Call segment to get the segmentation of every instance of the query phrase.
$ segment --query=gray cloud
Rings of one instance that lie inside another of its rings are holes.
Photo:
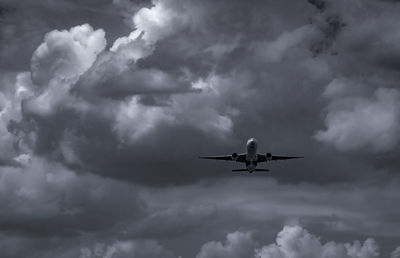
[[[331,143],[339,149],[346,150],[369,149],[373,151],[386,151],[395,148],[398,142],[400,135],[400,123],[399,119],[400,109],[398,105],[400,99],[400,95],[397,89],[380,88],[376,90],[371,98],[353,97],[336,98],[333,96],[341,94],[343,90],[349,86],[338,83],[331,83],[325,91],[325,95],[335,100],[329,106],[325,122],[328,128],[324,131],[318,131],[315,136],[316,139],[323,142]]]
[[[7,171],[2,171],[0,189],[2,196],[0,204],[5,210],[0,219],[0,229],[12,237],[9,242],[10,247],[6,249],[12,254],[30,252],[38,255],[42,253],[55,254],[52,245],[63,241],[62,252],[67,256],[79,253],[94,255],[97,244],[101,244],[104,254],[109,250],[120,251],[122,255],[134,252],[159,255],[158,250],[171,250],[167,252],[190,257],[203,243],[228,232],[239,230],[253,234],[232,234],[224,245],[214,242],[203,245],[198,257],[232,257],[232,252],[241,257],[259,247],[260,239],[270,239],[280,226],[290,221],[296,221],[307,227],[315,228],[325,238],[341,239],[340,235],[350,235],[360,238],[373,237],[379,240],[389,237],[399,239],[400,229],[396,223],[398,212],[397,208],[390,205],[398,200],[398,183],[385,188],[369,185],[333,185],[328,187],[315,185],[282,185],[273,180],[248,179],[242,178],[206,182],[178,187],[158,188],[141,187],[91,175],[80,175],[58,165],[39,160],[33,160],[29,169],[14,168]],[[154,247],[153,251],[140,248],[142,240],[152,240],[147,244]],[[14,241],[24,243],[25,248],[12,249]],[[160,245],[166,248],[154,248]],[[263,228],[270,229],[264,233]],[[44,246],[37,250],[38,246]]]
[[[92,249],[84,248],[80,250],[80,258],[112,257],[117,258],[131,257],[146,258],[162,258],[175,257],[162,246],[155,241],[148,240],[146,241],[118,241],[112,244],[106,246],[106,245],[99,243],[95,245]]]
[[[216,257],[220,258],[231,257],[235,258],[238,257],[250,257],[254,249],[255,243],[251,236],[249,232],[245,233],[241,232],[235,232],[227,235],[226,243],[222,244],[221,242],[209,242],[203,245],[200,251],[196,257],[199,258],[212,257],[212,258]]]
[[[398,5],[383,1],[235,1],[176,1],[172,0],[144,1],[119,0],[109,1],[27,1],[19,2],[3,0],[0,27],[0,171],[1,243],[7,257],[41,257],[152,256],[241,256],[252,257],[257,246],[260,255],[284,255],[289,251],[304,256],[304,250],[293,248],[290,243],[307,242],[313,252],[306,257],[322,253],[352,257],[373,255],[376,246],[371,241],[355,244],[351,240],[372,237],[381,245],[383,257],[390,255],[399,240],[398,201],[398,64]],[[197,157],[204,154],[226,154],[243,151],[246,138],[258,138],[261,153],[304,155],[306,160],[267,164],[272,174],[258,175],[232,175],[230,170],[239,164],[199,161]],[[311,231],[289,227],[280,233],[283,245],[276,243],[262,247],[259,243],[272,243],[276,233],[290,221],[295,221]],[[224,238],[227,232],[234,232],[224,242],[212,241]]]
[[[218,180],[212,183],[208,182],[203,184],[174,187],[167,189],[148,189],[140,193],[141,198],[147,203],[149,210],[159,214],[161,210],[165,214],[186,214],[187,219],[193,216],[199,220],[210,217],[211,221],[221,223],[221,226],[233,216],[235,221],[242,221],[238,224],[243,227],[252,225],[252,223],[280,223],[294,219],[299,220],[310,225],[322,223],[326,231],[347,232],[373,236],[396,236],[400,235],[400,228],[395,224],[398,211],[395,207],[390,208],[390,203],[396,203],[399,196],[396,189],[398,184],[386,185],[384,191],[380,186],[368,185],[341,184],[337,185],[325,186],[302,184],[296,186],[292,185],[279,184],[274,180],[257,178],[249,179],[238,177],[230,180]],[[197,215],[193,212],[200,209],[205,212]],[[174,226],[178,227],[181,222],[176,221]],[[209,223],[203,223],[204,226]]]
[[[261,248],[256,251],[256,257],[263,258],[308,257],[323,257],[327,258],[334,257],[343,257],[366,258],[379,257],[379,249],[377,243],[372,239],[368,239],[362,244],[358,241],[356,241],[352,244],[349,243],[343,244],[332,242],[328,242],[324,244],[320,243],[320,239],[298,226],[292,227],[284,227],[282,231],[277,235],[276,244],[272,244]]]
[[[185,15],[177,17],[182,11],[181,6],[171,1],[160,1],[140,9],[145,4],[117,1],[114,6],[132,14],[132,24],[139,23],[130,35],[118,37],[117,41],[109,40],[105,50],[96,49],[97,58],[75,59],[73,68],[84,67],[73,76],[62,81],[45,66],[42,72],[48,72],[47,80],[53,84],[30,86],[31,82],[25,82],[27,88],[34,92],[35,97],[22,101],[22,115],[11,122],[4,134],[11,138],[9,145],[17,140],[6,131],[12,128],[12,134],[19,135],[26,148],[4,156],[5,163],[32,152],[77,168],[108,176],[146,183],[157,181],[176,183],[217,174],[215,170],[205,173],[202,168],[183,175],[175,169],[177,161],[184,170],[192,170],[192,158],[206,152],[230,152],[240,150],[242,141],[228,139],[240,139],[255,136],[268,145],[266,151],[303,153],[322,161],[307,164],[315,170],[327,162],[336,165],[310,177],[302,167],[299,173],[282,173],[284,179],[310,181],[351,180],[354,173],[364,176],[372,173],[358,173],[360,167],[373,172],[369,159],[364,159],[356,169],[345,164],[356,157],[332,153],[319,153],[319,143],[314,142],[312,135],[323,126],[319,113],[325,104],[318,100],[324,86],[337,77],[346,79],[351,69],[356,75],[360,73],[355,62],[363,62],[366,71],[378,65],[376,78],[370,78],[368,88],[388,87],[393,89],[396,75],[387,71],[380,61],[387,55],[364,38],[372,37],[377,28],[364,19],[373,13],[368,7],[359,17],[350,14],[361,6],[351,4],[348,10],[340,3],[327,2],[323,12],[317,12],[309,3],[299,3],[288,9],[284,4],[272,3],[268,5],[234,3],[229,14],[224,11],[223,4],[207,4],[199,6],[191,2],[184,3]],[[375,15],[383,30],[378,32],[385,40],[382,44],[395,52],[395,36],[390,36],[388,19],[380,15]],[[311,47],[322,40],[328,40],[338,55],[314,54]],[[150,165],[153,156],[162,157],[164,166],[171,174],[170,179],[156,180],[165,174]],[[37,113],[46,104],[53,114],[39,117]],[[365,94],[371,90],[361,86],[359,91],[362,97],[369,98],[373,95]],[[32,75],[37,84],[37,63],[34,57]],[[65,48],[63,53],[70,58],[76,54],[76,50]],[[387,145],[377,136],[373,146]],[[158,23],[153,19],[160,13],[164,23]],[[179,145],[180,155],[168,150]],[[85,55],[91,56],[91,49],[86,49]],[[140,149],[153,155],[141,155]],[[214,146],[207,146],[206,141],[212,142]],[[243,13],[252,13],[251,19]],[[14,102],[13,106],[20,106],[19,102]],[[395,138],[395,132],[391,131],[390,135]],[[348,80],[360,78],[355,75]],[[49,36],[59,33],[54,30]],[[333,21],[328,17],[339,17]],[[161,28],[170,25],[166,31]],[[199,146],[195,150],[190,145]],[[234,12],[239,9],[247,12]],[[366,56],[363,51],[372,54]],[[334,155],[338,158],[325,157]],[[103,35],[100,41],[104,44]]]
[[[260,244],[252,238],[251,233],[237,232],[228,234],[225,243],[218,242],[214,241],[204,244],[196,257],[257,257],[261,258],[310,257],[318,258],[322,257],[326,258],[341,257],[365,258],[380,257],[379,251],[379,247],[375,240],[370,238],[361,243],[360,241],[356,240],[351,243],[339,243],[332,241],[324,243],[316,236],[310,233],[305,229],[300,226],[285,226],[277,235],[276,242],[256,248]],[[396,257],[395,250],[390,257]]]
[[[392,258],[396,258],[400,257],[400,247],[398,247],[392,252],[390,257]]]
[[[2,169],[1,176],[0,190],[2,197],[0,201],[4,211],[0,217],[0,228],[4,231],[31,235],[48,236],[64,236],[79,235],[83,232],[91,232],[114,227],[122,217],[134,219],[143,215],[144,210],[134,188],[123,183],[104,180],[93,175],[84,175],[80,176],[64,167],[41,159],[33,158],[26,166],[13,168]],[[119,195],[109,195],[114,189],[119,189]],[[129,206],[124,205],[129,202]]]

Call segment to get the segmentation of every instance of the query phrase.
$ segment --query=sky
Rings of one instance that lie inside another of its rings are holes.
[[[400,149],[400,47],[399,0],[248,0],[80,0],[0,0],[0,253],[3,258],[171,258],[370,258],[375,257],[400,258]],[[305,159],[259,164],[260,168],[271,169],[268,173],[232,173],[231,169],[242,168],[243,164],[197,159],[204,155],[229,155],[234,152],[244,153],[247,139],[256,137],[261,154],[305,156]]]

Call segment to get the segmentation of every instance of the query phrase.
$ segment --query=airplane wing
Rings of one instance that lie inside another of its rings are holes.
[[[237,154],[236,156],[234,155],[213,156],[204,156],[198,158],[205,159],[223,160],[229,161],[246,162],[246,154]]]
[[[270,160],[274,161],[281,160],[296,159],[303,158],[305,157],[297,156],[279,156],[271,155],[269,159],[264,155],[258,154],[258,162],[265,162]]]
[[[272,156],[272,159],[270,160],[281,160],[294,159],[303,158],[305,157],[295,156]]]

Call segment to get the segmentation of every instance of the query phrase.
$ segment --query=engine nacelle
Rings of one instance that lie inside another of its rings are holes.
[[[238,158],[238,154],[237,153],[233,153],[231,156],[232,160],[236,161]]]
[[[264,156],[266,156],[266,160],[269,161],[273,160],[272,159],[272,154],[270,153],[268,153]]]

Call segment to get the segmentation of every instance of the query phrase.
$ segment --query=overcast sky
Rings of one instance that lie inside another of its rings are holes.
[[[0,256],[6,258],[167,258],[172,257],[195,258],[370,258],[375,257],[400,258],[400,87],[400,2],[393,0],[217,0],[0,0]],[[244,153],[246,140],[252,136],[258,140],[259,152],[277,155],[301,155],[306,159],[259,164],[272,171],[262,174],[233,174],[230,169],[243,167],[241,163],[198,160],[198,156]]]

